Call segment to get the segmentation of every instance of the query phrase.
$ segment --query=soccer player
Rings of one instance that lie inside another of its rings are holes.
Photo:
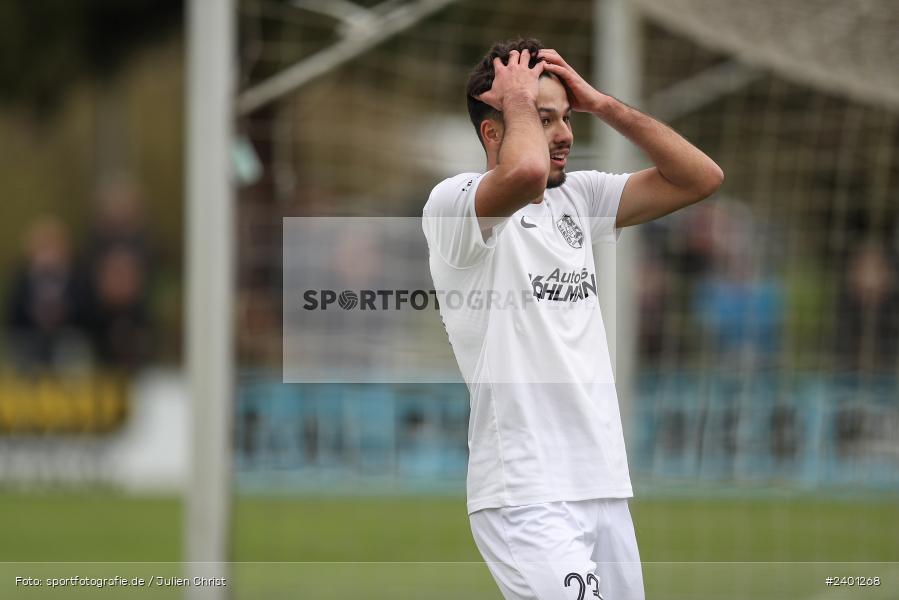
[[[423,229],[429,245],[430,267],[448,337],[470,393],[468,509],[474,539],[505,598],[550,600],[598,597],[608,600],[636,600],[645,597],[638,551],[627,501],[632,492],[608,347],[596,295],[596,277],[592,245],[616,240],[621,228],[650,221],[709,196],[720,187],[724,175],[715,162],[668,127],[590,86],[555,50],[543,48],[537,40],[526,39],[495,45],[471,73],[467,88],[469,115],[486,154],[485,173],[464,173],[440,182],[433,190],[423,210]],[[655,166],[629,175],[580,170],[566,174],[565,168],[573,140],[570,111],[589,112],[618,131],[647,154]]]

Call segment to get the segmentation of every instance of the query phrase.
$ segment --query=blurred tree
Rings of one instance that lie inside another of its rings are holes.
[[[129,58],[133,50],[169,33],[182,22],[183,0],[15,0],[0,2],[0,102],[10,104],[24,104],[39,114],[56,108],[68,85],[85,76],[108,78]]]

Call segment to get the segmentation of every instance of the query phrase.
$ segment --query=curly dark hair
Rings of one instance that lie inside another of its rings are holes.
[[[494,77],[494,71],[493,60],[498,57],[507,65],[510,52],[515,49],[520,52],[527,49],[531,56],[529,64],[531,68],[538,62],[544,60],[537,57],[538,52],[545,47],[537,38],[519,38],[504,42],[496,43],[490,50],[478,63],[470,73],[466,89],[468,112],[472,123],[482,144],[480,129],[480,123],[485,119],[503,120],[501,113],[487,104],[476,99],[475,97],[490,90]],[[548,72],[543,73],[548,76]]]

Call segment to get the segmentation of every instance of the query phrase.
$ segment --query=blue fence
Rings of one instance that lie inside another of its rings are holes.
[[[633,476],[638,480],[777,485],[813,489],[849,486],[867,489],[899,489],[899,395],[896,377],[796,375],[757,375],[752,378],[682,372],[642,372],[636,400],[629,414],[629,459]],[[262,489],[312,489],[357,488],[401,490],[463,489],[467,456],[468,395],[464,385],[438,384],[283,384],[269,373],[244,374],[238,387],[235,421],[236,473],[240,487]]]
[[[687,478],[718,482],[774,483],[809,488],[852,486],[899,489],[899,395],[896,378],[879,376],[757,375],[751,378],[726,376],[711,377],[687,373],[643,373],[641,378],[629,457],[633,473],[653,479]]]

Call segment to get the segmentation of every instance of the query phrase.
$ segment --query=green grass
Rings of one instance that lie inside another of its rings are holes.
[[[840,502],[806,498],[790,500],[645,500],[632,502],[632,512],[644,561],[899,561],[899,502]],[[474,561],[480,559],[471,537],[463,500],[454,498],[376,498],[372,499],[340,498],[336,499],[245,499],[236,505],[235,540],[235,559],[257,561]]]
[[[173,498],[138,498],[109,493],[13,493],[0,493],[0,561],[41,562],[79,561],[83,562],[134,561],[166,562],[181,560],[181,525],[180,502]]]
[[[631,503],[650,598],[818,598],[888,598],[899,583],[897,565],[848,565],[861,562],[899,562],[899,504],[895,497],[866,501],[841,501],[805,497],[784,499],[644,499]],[[500,598],[472,542],[463,498],[407,497],[403,498],[247,498],[235,501],[233,537],[232,598]],[[180,590],[172,588],[147,590],[121,589],[27,589],[13,586],[15,575],[125,574],[129,576],[180,575],[181,517],[179,501],[169,498],[135,498],[109,493],[36,493],[0,492],[0,562],[0,598],[161,598],[179,598]],[[830,589],[823,587],[823,575],[878,575],[892,578],[892,586],[873,589]],[[37,564],[54,562],[95,563],[62,565]]]

